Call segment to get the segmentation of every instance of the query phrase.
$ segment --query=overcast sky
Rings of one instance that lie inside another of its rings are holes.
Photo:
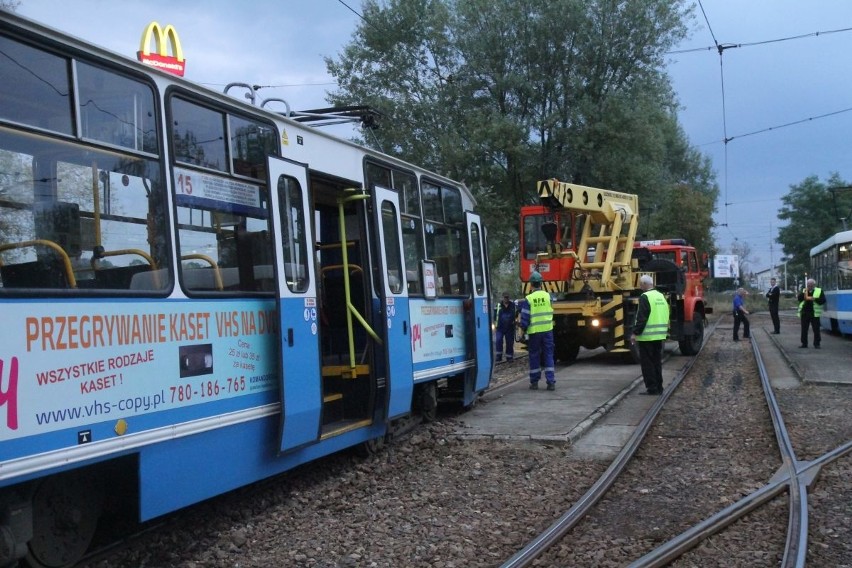
[[[752,270],[765,269],[782,258],[781,246],[774,242],[780,223],[776,213],[789,187],[814,174],[824,181],[832,171],[851,181],[849,134],[852,123],[852,67],[852,31],[827,32],[852,28],[852,2],[845,0],[702,0],[704,14],[697,2],[691,36],[677,50],[735,44],[769,43],[725,49],[721,60],[716,48],[671,55],[669,70],[681,106],[680,120],[692,144],[711,158],[720,188],[716,236],[721,252],[728,252],[735,239],[748,243],[753,251]],[[17,13],[135,58],[143,29],[151,20],[176,26],[187,62],[186,78],[220,90],[230,82],[269,85],[259,92],[260,98],[285,98],[294,110],[326,106],[325,92],[333,88],[322,57],[337,55],[349,40],[360,18],[347,5],[360,12],[360,0],[258,0],[247,2],[216,0],[147,0],[143,2],[104,0],[22,0]],[[722,74],[724,78],[725,108],[723,123]],[[805,35],[809,37],[786,41],[771,41]]]

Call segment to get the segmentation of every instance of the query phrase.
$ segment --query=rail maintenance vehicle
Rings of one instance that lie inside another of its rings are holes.
[[[557,359],[566,362],[575,361],[581,346],[591,350],[602,346],[608,351],[629,353],[638,360],[628,341],[641,292],[638,282],[641,275],[648,274],[654,278],[656,288],[668,298],[670,310],[669,340],[677,341],[681,354],[692,355],[698,352],[703,341],[706,315],[713,310],[705,303],[703,281],[709,275],[707,254],[700,257],[695,248],[682,239],[636,241],[639,208],[637,195],[561,182],[555,178],[538,182],[537,189],[541,204],[522,207],[520,223],[521,245],[520,275],[525,295],[530,291],[529,277],[535,270],[543,276],[543,288],[553,295],[555,354]]]

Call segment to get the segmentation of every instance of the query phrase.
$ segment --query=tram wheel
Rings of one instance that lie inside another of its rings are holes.
[[[359,456],[363,458],[367,458],[379,454],[384,449],[385,443],[385,436],[379,436],[381,437],[374,438],[362,443],[356,447],[356,451]]]
[[[418,386],[417,407],[425,423],[432,422],[437,419],[437,389],[435,381]]]
[[[97,522],[102,510],[103,498],[102,490],[98,486],[91,471],[78,470],[46,478],[39,485],[33,497],[33,536],[28,545],[27,564],[34,568],[60,568],[73,565],[84,555],[95,533]]]

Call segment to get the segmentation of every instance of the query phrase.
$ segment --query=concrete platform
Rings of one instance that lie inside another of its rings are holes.
[[[791,370],[801,380],[808,383],[825,384],[843,384],[852,386],[852,337],[833,336],[822,330],[821,348],[818,350],[813,347],[813,331],[808,331],[808,349],[800,348],[801,330],[799,318],[792,312],[781,313],[781,335],[768,335],[773,330],[768,315],[758,314],[757,320],[758,326],[764,330]]]
[[[538,391],[529,390],[527,380],[482,396],[481,403],[462,416],[455,435],[468,439],[512,440],[571,445],[576,455],[601,459],[618,453],[657,397],[639,395],[644,389],[640,367],[601,350],[581,352],[581,359],[569,366],[557,364],[556,391],[546,391],[542,380]],[[768,314],[755,314],[751,317],[752,335],[761,348],[764,364],[776,388],[795,388],[803,382],[852,385],[852,339],[822,333],[821,349],[799,349],[800,328],[795,313],[782,314],[781,335],[771,335],[772,328]],[[688,360],[679,354],[676,342],[667,342],[664,352],[664,385],[668,386]],[[725,315],[717,326],[716,333],[723,337],[731,337],[733,320]]]

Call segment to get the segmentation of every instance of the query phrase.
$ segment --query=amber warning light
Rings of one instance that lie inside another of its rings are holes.
[[[157,22],[151,22],[145,29],[141,38],[140,49],[137,53],[138,60],[143,63],[182,77],[185,71],[185,61],[178,35],[174,27],[170,24],[164,27],[160,26]],[[155,52],[150,50],[152,39],[155,44]],[[169,45],[171,49],[171,55],[169,55]]]

